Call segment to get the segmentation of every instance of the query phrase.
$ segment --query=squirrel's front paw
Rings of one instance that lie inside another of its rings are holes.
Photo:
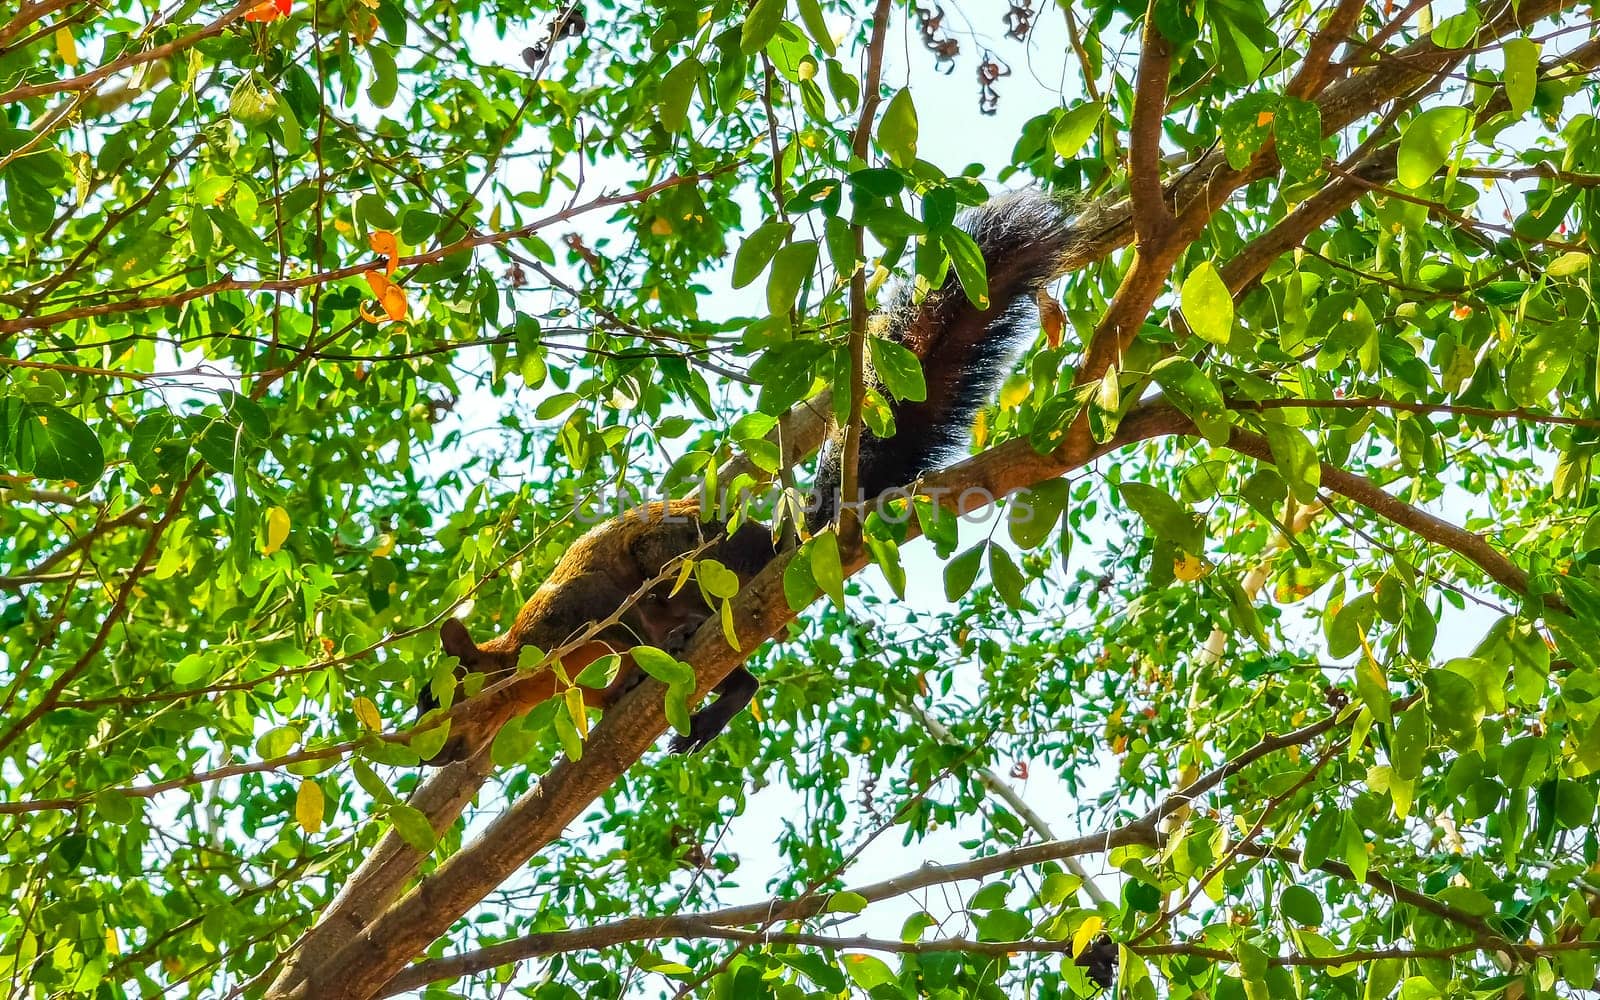
[[[714,720],[706,719],[702,713],[691,717],[690,731],[687,735],[675,733],[670,740],[668,746],[668,752],[677,755],[695,753],[704,748],[722,729]]]

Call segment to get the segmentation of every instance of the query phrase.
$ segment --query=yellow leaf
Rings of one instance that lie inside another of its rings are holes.
[[[396,541],[393,535],[389,533],[385,533],[380,535],[372,551],[373,557],[385,557],[391,554],[395,547]]]
[[[677,578],[668,596],[675,596],[682,588],[689,579],[694,569],[694,560],[685,558],[682,562]]]
[[[658,236],[666,236],[671,235],[673,231],[673,227],[669,219],[658,216],[651,222],[651,234]]]
[[[721,602],[720,613],[720,619],[725,639],[732,650],[737,650],[741,649],[737,636],[737,632],[732,612],[732,601],[726,599]]]
[[[114,930],[109,927],[105,929],[105,946],[106,950],[109,954],[116,955],[120,954],[120,943]]]
[[[1097,914],[1087,916],[1074,933],[1072,944],[1072,954],[1074,958],[1082,954],[1087,946],[1103,926],[1103,917]]]
[[[366,697],[360,696],[354,699],[353,708],[359,722],[367,729],[374,732],[380,731],[382,727],[382,721],[374,702]]]
[[[302,781],[298,789],[295,806],[295,817],[302,830],[309,834],[318,833],[322,827],[324,806],[324,795],[316,780],[308,778]]]
[[[55,35],[55,42],[58,53],[63,62],[68,66],[75,66],[80,60],[74,36],[67,27],[57,28]]]
[[[1032,387],[1028,377],[1018,376],[1007,381],[1001,388],[998,400],[998,405],[1001,410],[1014,410],[1020,407],[1030,394]]]
[[[288,537],[291,523],[288,513],[281,507],[275,506],[268,509],[265,520],[265,542],[263,548],[263,554],[269,556],[279,550]]]
[[[1182,558],[1174,561],[1174,574],[1177,579],[1183,582],[1193,582],[1200,579],[1208,574],[1209,568],[1203,560],[1191,554],[1185,554]]]
[[[586,739],[589,731],[588,721],[583,700],[583,694],[581,688],[575,686],[567,688],[564,694],[564,698],[567,709],[572,718],[580,737]]]

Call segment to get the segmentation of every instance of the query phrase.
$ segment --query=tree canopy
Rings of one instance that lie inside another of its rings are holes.
[[[12,996],[977,998],[1091,996],[1114,952],[1119,997],[1557,997],[1593,994],[1600,934],[1600,490],[1600,321],[1592,298],[1600,164],[1594,12],[1569,0],[1436,4],[1421,0],[850,3],[829,0],[575,5],[377,0],[24,1],[0,16],[0,883],[0,982]],[[802,489],[827,420],[882,430],[886,400],[919,387],[866,320],[892,285],[984,287],[983,263],[954,221],[960,208],[1027,184],[1074,200],[1074,245],[1030,347],[971,432],[974,457],[925,480],[909,512],[803,538],[604,718],[557,698],[501,731],[489,756],[433,771],[410,727],[419,691],[449,676],[439,622],[507,623],[570,543],[623,495],[736,495],[770,481]],[[753,710],[697,757],[652,749],[688,704],[747,659],[764,681]]]

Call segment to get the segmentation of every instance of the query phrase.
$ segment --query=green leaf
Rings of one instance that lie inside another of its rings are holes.
[[[1343,833],[1343,813],[1337,804],[1325,803],[1305,835],[1305,844],[1302,857],[1302,866],[1308,869],[1317,869],[1327,860]]]
[[[395,59],[386,46],[379,44],[370,44],[365,47],[365,51],[371,63],[373,71],[373,82],[369,85],[367,96],[374,106],[386,109],[393,101],[398,90],[399,80]]]
[[[659,117],[663,128],[670,132],[680,131],[686,125],[689,105],[696,86],[705,69],[698,59],[690,56],[670,69],[662,79],[659,94]],[[741,287],[753,280],[753,276],[742,281],[738,281],[739,269],[736,258],[735,269],[735,287]],[[781,223],[772,223],[782,227],[787,236],[788,225]]]
[[[1424,676],[1429,716],[1442,729],[1457,736],[1474,736],[1484,717],[1486,706],[1477,685],[1457,672],[1445,669],[1431,669]]]
[[[1191,554],[1200,555],[1204,550],[1205,537],[1203,526],[1189,509],[1162,490],[1145,484],[1121,483],[1118,488],[1126,505],[1137,513],[1156,537],[1172,542]]]
[[[645,644],[630,648],[629,653],[636,665],[648,675],[670,686],[677,684],[694,684],[694,669],[660,649]]]
[[[402,804],[395,804],[387,808],[387,814],[395,830],[410,847],[423,854],[431,853],[436,840],[435,834],[426,816],[414,807]]]
[[[1589,267],[1592,256],[1582,251],[1569,251],[1560,255],[1547,266],[1545,270],[1549,276],[1560,278],[1570,277],[1584,273]]]
[[[1048,906],[1060,906],[1080,890],[1084,880],[1076,874],[1052,872],[1045,875],[1039,891],[1040,899]]]
[[[732,283],[735,288],[741,288],[753,282],[766,268],[792,231],[792,223],[781,221],[769,221],[747,236],[736,253],[732,271]]]
[[[1513,114],[1518,117],[1524,116],[1533,105],[1538,79],[1538,70],[1541,45],[1531,39],[1518,37],[1509,40],[1501,47],[1504,63],[1504,83],[1507,99]]]
[[[69,481],[87,486],[96,483],[105,471],[105,456],[99,440],[86,423],[64,409],[48,404],[30,403],[22,405],[10,451],[18,472],[48,480]]]
[[[1258,91],[1243,96],[1229,104],[1223,112],[1220,123],[1220,133],[1223,152],[1230,166],[1237,170],[1247,167],[1272,134],[1272,125],[1275,119],[1278,97],[1270,93]]]
[[[211,657],[203,653],[191,653],[179,661],[173,668],[172,680],[175,684],[185,687],[192,686],[199,682],[209,679],[212,673],[213,661]]]
[[[787,313],[794,305],[799,291],[816,266],[820,246],[813,240],[793,242],[779,250],[773,258],[767,291],[767,302],[770,312],[776,315]]]
[[[990,574],[995,590],[1009,606],[1019,609],[1025,609],[1029,607],[1022,594],[1025,584],[1025,579],[1008,552],[1001,546],[992,544],[988,547]]]
[[[869,955],[855,954],[846,954],[841,957],[846,970],[852,980],[863,990],[870,990],[875,987],[895,983],[896,977],[888,965],[881,960]]]
[[[254,72],[247,72],[236,83],[230,95],[228,110],[229,116],[249,129],[262,125],[275,116],[277,108],[276,97],[270,86],[264,84]]]
[[[1232,423],[1221,392],[1191,359],[1181,357],[1172,357],[1163,360],[1154,367],[1152,375],[1167,397],[1178,409],[1191,418],[1208,442],[1217,446],[1225,445],[1229,439]]]
[[[786,8],[785,0],[757,0],[750,9],[743,26],[740,39],[740,49],[747,56],[753,55],[761,50],[773,36],[785,20]]]
[[[830,531],[815,535],[807,544],[811,574],[817,585],[839,607],[844,607],[843,573],[836,535]]]
[[[1431,740],[1431,727],[1428,720],[1425,704],[1419,703],[1412,706],[1403,713],[1397,723],[1393,747],[1390,757],[1395,774],[1401,779],[1410,781],[1421,777],[1425,758]]]
[[[96,816],[110,824],[126,824],[132,822],[140,816],[142,809],[140,801],[117,791],[108,789],[95,793],[93,800]]]
[[[869,337],[868,342],[873,372],[896,399],[906,401],[917,402],[927,400],[927,389],[921,364],[916,355],[904,346],[881,337]]]
[[[668,684],[663,703],[664,712],[669,723],[676,732],[682,735],[689,735],[691,731],[692,716],[689,702],[695,692],[695,683],[691,669],[686,679]]]
[[[1300,885],[1290,885],[1283,890],[1279,897],[1279,910],[1288,919],[1303,926],[1316,927],[1321,926],[1324,918],[1322,905],[1314,893],[1309,889]]]
[[[1578,348],[1574,329],[1564,325],[1558,328],[1542,331],[1533,339],[1524,343],[1507,371],[1506,385],[1519,406],[1530,407],[1544,403],[1564,378]]]
[[[916,161],[918,134],[918,119],[909,88],[902,88],[890,99],[880,120],[877,135],[879,143],[895,165],[908,170]]]
[[[819,0],[798,0],[799,12],[808,34],[824,52],[828,56],[834,55],[836,47],[823,14]]]
[[[1347,866],[1351,869],[1353,880],[1358,884],[1364,882],[1370,866],[1370,857],[1365,839],[1360,826],[1352,813],[1344,816],[1343,831],[1342,856]]]
[[[942,231],[939,238],[949,256],[955,269],[965,296],[971,303],[981,309],[987,309],[989,305],[989,296],[985,265],[980,250],[971,236],[964,231],[952,227]]]
[[[1276,465],[1296,500],[1303,504],[1315,502],[1319,496],[1321,469],[1321,463],[1315,447],[1308,437],[1296,427],[1268,421],[1264,428]]]
[[[1354,668],[1356,689],[1364,704],[1378,722],[1388,724],[1391,720],[1391,698],[1388,681],[1381,667],[1372,656],[1363,654],[1358,659]]]
[[[823,908],[823,912],[851,913],[860,913],[868,906],[868,899],[857,892],[841,891],[828,895],[826,904]]]
[[[1431,40],[1441,49],[1459,49],[1471,45],[1481,22],[1481,18],[1475,7],[1468,6],[1464,11],[1446,18],[1436,25],[1431,34]]]
[[[947,599],[953,603],[964,597],[971,588],[979,572],[982,556],[989,543],[981,542],[947,562],[944,571],[944,588]]]
[[[301,739],[300,730],[293,726],[284,725],[272,728],[258,739],[256,746],[257,756],[263,760],[273,760],[287,755]]]
[[[1050,538],[1067,504],[1070,493],[1070,485],[1064,478],[1047,481],[1015,494],[1006,510],[1008,531],[1013,541],[1022,549],[1036,548]]]
[[[1064,159],[1072,159],[1080,152],[1104,116],[1105,104],[1100,101],[1089,101],[1064,111],[1058,118],[1051,132],[1051,144],[1056,154]]]
[[[783,588],[787,604],[793,610],[798,612],[808,607],[820,590],[811,572],[809,558],[794,558],[787,563],[783,576]]]
[[[1300,179],[1309,179],[1321,172],[1323,159],[1322,140],[1322,124],[1319,107],[1314,102],[1286,97],[1280,101],[1273,124],[1277,152],[1281,163],[1289,174]]]
[[[1456,106],[1430,108],[1409,120],[1403,128],[1397,154],[1397,178],[1402,185],[1413,188],[1420,187],[1429,181],[1447,161],[1456,143],[1465,135],[1470,116],[1467,108]]]
[[[1234,320],[1234,309],[1232,297],[1215,266],[1209,261],[1201,261],[1183,281],[1180,295],[1183,317],[1195,334],[1211,343],[1224,347],[1229,342]]]
[[[1329,655],[1337,659],[1350,655],[1361,647],[1361,641],[1366,635],[1376,615],[1376,603],[1371,593],[1364,593],[1340,607],[1328,620],[1326,631]]]
[[[1370,964],[1362,1000],[1389,1000],[1404,971],[1405,964],[1403,960],[1384,958]]]

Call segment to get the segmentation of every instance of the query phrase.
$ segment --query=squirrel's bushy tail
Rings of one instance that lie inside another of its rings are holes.
[[[1065,209],[1044,192],[1029,189],[1001,195],[960,215],[955,223],[973,237],[985,264],[990,306],[981,310],[968,299],[953,268],[943,286],[913,304],[910,287],[902,287],[880,312],[888,327],[886,337],[910,349],[921,360],[928,396],[920,402],[891,401],[896,431],[892,438],[880,439],[863,429],[858,465],[860,499],[869,500],[894,487],[909,485],[918,477],[961,458],[972,423],[1010,367],[1019,344],[1037,331],[1037,292],[1058,275],[1076,236]],[[818,469],[808,527],[813,531],[832,520],[840,501],[840,443],[837,433],[825,450]]]

